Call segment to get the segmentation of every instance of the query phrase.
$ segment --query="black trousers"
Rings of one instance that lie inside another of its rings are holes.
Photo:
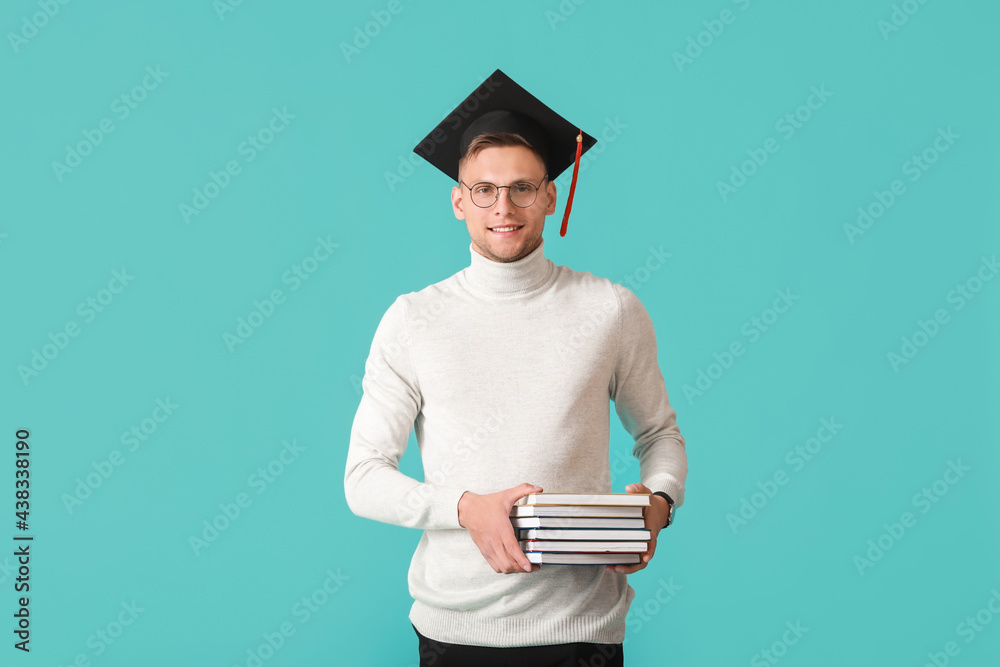
[[[513,647],[488,647],[441,642],[425,637],[413,626],[418,637],[419,667],[624,667],[623,644],[605,644],[582,642],[535,646]]]

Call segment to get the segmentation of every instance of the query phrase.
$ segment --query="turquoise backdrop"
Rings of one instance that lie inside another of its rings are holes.
[[[662,371],[689,451],[687,498],[648,568],[628,577],[636,592],[625,641],[627,665],[994,665],[1000,650],[1000,522],[995,511],[1000,468],[1000,278],[997,3],[978,0],[608,2],[599,0],[486,3],[383,0],[343,3],[206,0],[178,3],[12,0],[0,9],[3,104],[0,387],[0,541],[1,664],[50,666],[417,665],[405,573],[420,532],[358,518],[345,505],[343,479],[349,435],[374,327],[395,297],[443,279],[469,265],[468,232],[450,211],[448,179],[410,152],[429,130],[497,67],[601,141],[584,160],[567,237],[548,219],[547,257],[633,287],[655,323]],[[15,536],[30,536],[29,654],[14,648],[19,599]],[[626,430],[614,419],[610,447],[614,492],[639,479]],[[16,528],[17,430],[28,430],[30,497],[26,531]],[[402,470],[420,479],[420,459],[412,440]]]

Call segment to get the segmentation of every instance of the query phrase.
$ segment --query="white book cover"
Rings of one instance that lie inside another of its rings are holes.
[[[541,552],[526,552],[526,556],[531,563],[542,564],[598,565],[635,564],[640,562],[641,556],[637,553],[563,553]]]
[[[611,517],[643,517],[643,507],[637,506],[567,505],[519,505],[515,504],[512,508],[510,515],[514,517],[543,516]]]
[[[551,551],[574,552],[643,552],[647,550],[648,543],[644,541],[592,541],[524,540],[520,540],[519,545],[522,551]]]
[[[559,492],[542,492],[528,494],[517,500],[515,504],[522,505],[600,505],[623,506],[650,506],[650,494],[608,493],[581,493]]]
[[[539,528],[520,529],[519,538],[525,540],[648,540],[652,538],[649,529],[632,530],[614,529],[571,529],[557,528],[553,529]]]
[[[605,517],[569,517],[559,516],[555,517],[535,516],[528,517],[510,517],[514,528],[558,528],[589,529],[593,528],[604,529],[645,529],[645,523],[642,517],[627,518]]]

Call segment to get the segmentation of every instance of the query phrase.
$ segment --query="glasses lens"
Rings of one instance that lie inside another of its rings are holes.
[[[510,196],[513,203],[520,207],[528,207],[534,202],[537,191],[535,186],[532,183],[522,182],[511,185],[510,190]]]
[[[482,182],[474,185],[471,189],[473,202],[478,206],[483,207],[489,207],[497,200],[497,189],[495,185],[490,183]]]

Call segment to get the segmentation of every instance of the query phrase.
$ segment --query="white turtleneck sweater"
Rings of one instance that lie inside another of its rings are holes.
[[[626,575],[607,571],[603,566],[543,565],[533,573],[496,574],[458,520],[458,501],[466,490],[485,495],[529,482],[549,492],[612,492],[609,461],[609,401],[613,401],[622,424],[635,440],[632,453],[640,462],[640,480],[653,491],[663,491],[682,506],[687,468],[686,452],[658,365],[654,329],[648,313],[631,290],[606,279],[558,265],[544,256],[544,241],[533,252],[515,262],[497,263],[477,253],[470,242],[471,265],[445,280],[396,298],[379,322],[366,364],[362,398],[352,426],[345,476],[346,499],[351,511],[360,516],[424,531],[409,565],[408,585],[414,601],[408,618],[423,635],[442,642],[502,647],[578,642],[619,643],[624,639],[626,614],[635,595]],[[397,470],[413,428],[425,470],[423,483]]]

